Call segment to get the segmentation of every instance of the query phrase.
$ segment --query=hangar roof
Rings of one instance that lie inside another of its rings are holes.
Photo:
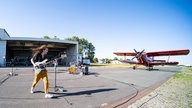
[[[2,40],[8,40],[12,41],[10,40],[15,41],[35,41],[48,42],[62,43],[74,44],[78,44],[79,43],[75,41],[61,40],[48,39],[40,38],[35,38],[21,37],[11,37],[9,38],[2,38]]]
[[[7,36],[0,35],[0,40],[7,41],[7,46],[11,48],[13,50],[29,50],[29,48],[39,47],[37,46],[44,44],[49,45],[47,46],[53,50],[58,50],[67,48],[69,46],[74,45],[78,45],[78,42],[76,41],[61,40],[49,39],[39,38],[23,37],[10,37],[9,35]],[[0,29],[2,31],[4,31],[4,33],[7,33],[5,29]]]
[[[0,35],[0,39],[2,40],[17,41],[34,41],[49,42],[61,43],[65,43],[68,44],[66,43],[71,44],[78,44],[78,42],[76,41],[60,40],[50,39],[38,38],[24,37],[10,37],[6,30],[1,28],[0,27],[1,33],[3,30],[6,35],[7,36],[4,36]]]

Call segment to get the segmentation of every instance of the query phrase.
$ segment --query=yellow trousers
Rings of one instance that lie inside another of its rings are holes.
[[[34,80],[32,84],[32,87],[30,88],[34,88],[40,79],[42,78],[42,79],[44,83],[44,91],[47,95],[48,91],[48,80],[47,71],[48,70],[44,69],[42,70],[38,73],[35,72],[34,76]]]

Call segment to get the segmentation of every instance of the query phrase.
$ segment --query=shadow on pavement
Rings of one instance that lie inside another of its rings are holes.
[[[51,94],[55,94],[59,96],[55,96],[52,98],[57,98],[66,96],[70,96],[83,95],[90,95],[94,93],[105,92],[112,91],[113,90],[117,90],[117,88],[110,88],[106,89],[101,89],[89,90],[83,91],[72,93],[60,93],[54,92],[50,92]]]

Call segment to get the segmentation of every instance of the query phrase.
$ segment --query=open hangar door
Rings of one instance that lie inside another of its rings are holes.
[[[49,42],[31,41],[23,41],[13,40],[9,40],[8,42],[7,40],[6,53],[6,66],[12,66],[10,65],[17,66],[28,66],[32,65],[30,61],[31,57],[32,57],[32,53],[31,49],[39,47],[41,45],[46,44],[48,46],[49,50],[48,54],[47,56],[49,60],[53,60],[56,56],[57,58],[60,53],[63,53],[67,51],[68,46],[71,46],[68,44],[63,43]],[[62,66],[66,66],[67,62],[67,58],[62,59],[58,60],[58,65]]]

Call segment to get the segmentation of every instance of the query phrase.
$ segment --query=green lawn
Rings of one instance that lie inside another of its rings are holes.
[[[180,71],[174,74],[173,77],[172,81],[174,81],[177,85],[178,83],[178,88],[180,88],[184,94],[188,99],[188,104],[190,105],[185,107],[189,107],[192,108],[192,67],[182,67],[184,68]]]

